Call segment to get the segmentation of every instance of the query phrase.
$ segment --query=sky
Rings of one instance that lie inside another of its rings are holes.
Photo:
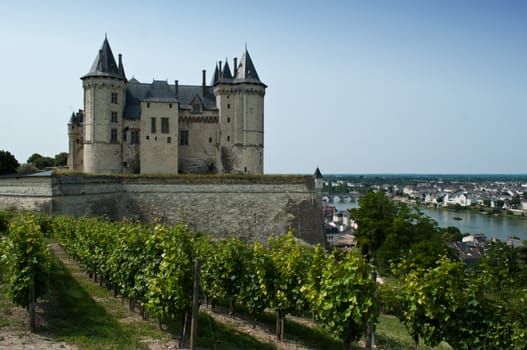
[[[202,69],[206,69],[209,82],[217,61],[240,57],[246,44],[261,80],[268,86],[265,98],[264,172],[270,174],[312,174],[317,166],[326,174],[414,173],[467,173],[527,174],[527,1],[499,0],[385,0],[237,1],[233,0],[169,1],[45,1],[3,0],[0,4],[0,150],[10,151],[22,164],[35,152],[47,156],[68,151],[67,123],[73,111],[83,108],[82,76],[88,72],[106,34],[116,58],[121,52],[127,77],[150,83],[154,79],[191,85],[200,85]]]

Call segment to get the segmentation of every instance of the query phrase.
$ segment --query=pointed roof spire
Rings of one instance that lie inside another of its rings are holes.
[[[219,67],[218,69],[219,65],[220,64],[216,63],[215,69],[214,71],[212,80],[211,85],[213,85],[217,82],[218,82],[220,78]]]
[[[238,67],[235,73],[235,82],[249,82],[263,84],[260,80],[256,71],[255,67],[249,54],[247,48],[247,43],[245,46],[245,50],[242,56]]]
[[[315,171],[314,176],[317,179],[323,179],[323,177],[318,166],[317,167]]]
[[[116,62],[106,35],[105,33],[105,38],[101,47],[94,61],[90,70],[86,75],[81,78],[82,79],[89,77],[100,76],[112,77],[126,80],[124,72],[124,68],[122,62],[122,58],[119,54],[119,66]]]
[[[226,58],[222,73],[222,79],[229,79],[229,80],[233,78],[228,62],[227,58]]]

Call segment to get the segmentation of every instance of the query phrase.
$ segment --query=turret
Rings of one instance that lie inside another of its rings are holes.
[[[122,152],[121,148],[123,129],[123,113],[126,100],[126,86],[127,82],[122,61],[123,56],[119,55],[119,65],[115,60],[106,36],[88,74],[82,77],[84,93],[84,119],[83,136],[84,148],[83,153],[84,157],[84,172],[96,173],[107,172],[122,173]]]
[[[315,185],[315,189],[317,190],[321,190],[323,187],[324,182],[324,178],[318,166],[317,167],[313,176],[314,177]]]
[[[79,110],[77,113],[73,112],[67,126],[68,128],[69,147],[68,158],[67,162],[69,170],[79,171],[83,171],[83,144],[82,140],[83,134],[83,110]]]
[[[231,74],[227,59],[223,66],[219,65],[216,69],[214,76],[214,91],[219,112],[218,158],[219,172],[230,173],[263,174],[264,110],[264,100],[266,85],[261,82],[246,47],[238,66],[235,58],[234,76]]]

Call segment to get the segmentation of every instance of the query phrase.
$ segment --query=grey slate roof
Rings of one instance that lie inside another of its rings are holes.
[[[152,83],[140,83],[137,79],[133,78],[127,83],[126,100],[126,104],[124,112],[124,118],[129,119],[139,119],[141,114],[140,105],[141,101],[152,102],[179,102],[179,109],[191,109],[191,103],[197,95],[202,102],[204,110],[217,110],[216,103],[216,99],[214,95],[212,86],[205,86],[205,95],[203,95],[203,87],[200,85],[178,85],[178,96],[176,97],[174,84],[169,84],[165,81],[154,80]]]
[[[231,72],[230,69],[227,59],[226,60],[223,69],[222,74],[222,78],[227,79],[232,79],[233,77]]]
[[[126,79],[123,66],[121,61],[119,67],[117,64],[114,57],[108,41],[106,37],[94,61],[90,70],[86,75],[81,78],[82,79],[89,77],[110,77],[127,80]]]
[[[261,82],[257,73],[254,65],[246,47],[239,64],[238,63],[238,67],[234,67],[234,75],[232,75],[228,64],[227,59],[223,68],[218,63],[216,66],[212,82],[213,84],[224,83],[236,84],[247,83],[251,83],[267,86]]]
[[[72,113],[71,118],[70,116],[69,124],[75,124],[80,125],[78,124],[83,124],[83,110],[79,110],[77,113],[73,112]]]
[[[250,82],[255,83],[262,84],[259,78],[254,65],[246,47],[243,54],[238,67],[235,74],[234,81],[235,83],[240,82]]]
[[[323,177],[319,169],[319,167],[317,167],[314,174],[314,177],[318,179],[320,178],[324,178]]]
[[[169,85],[166,81],[154,80],[147,92],[144,98],[144,101],[161,102],[179,102],[175,95],[175,91],[171,90]]]

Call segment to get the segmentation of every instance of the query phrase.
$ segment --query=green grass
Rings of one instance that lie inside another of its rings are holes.
[[[56,336],[57,340],[62,340],[67,343],[76,345],[83,349],[141,349],[146,346],[140,342],[146,337],[167,341],[174,338],[173,334],[158,328],[156,320],[148,321],[130,321],[123,323],[119,319],[135,315],[128,310],[128,301],[123,302],[120,298],[113,298],[112,292],[87,279],[78,268],[70,266],[66,267],[60,260],[53,257],[53,271],[50,280],[50,302],[44,304],[44,311],[49,331]],[[205,314],[201,314],[199,320],[198,347],[213,349],[246,349],[265,350],[276,349],[273,345],[261,343],[251,336],[237,331],[213,320]],[[167,325],[168,330],[177,329],[172,325]]]
[[[75,171],[63,170],[54,170],[52,175],[58,178],[63,177],[77,177],[107,179],[113,179],[131,182],[145,180],[154,180],[158,182],[165,181],[172,183],[188,184],[227,183],[238,183],[242,184],[246,183],[269,184],[303,184],[307,181],[311,181],[312,177],[308,175],[283,175],[277,174],[273,175],[255,174],[126,174],[122,173],[108,174],[84,173]]]
[[[77,345],[83,349],[128,349],[137,348],[139,344],[139,335],[128,329],[114,317],[106,311],[104,307],[96,303],[85,287],[78,282],[60,260],[54,257],[50,282],[50,302],[44,303],[44,314],[46,318],[49,331],[56,336],[58,340]]]
[[[224,350],[237,349],[241,350],[245,349],[266,350],[277,349],[273,344],[268,344],[259,342],[253,337],[247,334],[237,331],[226,325],[217,322],[206,314],[200,313],[200,316],[198,320],[198,337],[197,346],[207,348],[219,350]]]
[[[381,315],[379,322],[376,326],[377,336],[377,342],[378,349],[401,350],[413,349],[416,345],[408,333],[404,325],[394,316]],[[441,343],[438,347],[430,347],[420,344],[420,349],[425,350],[452,350],[452,348],[445,343]]]

